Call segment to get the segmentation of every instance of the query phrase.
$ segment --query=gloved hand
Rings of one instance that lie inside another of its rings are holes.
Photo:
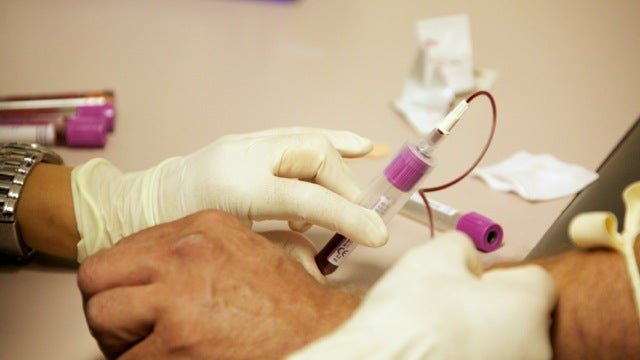
[[[452,232],[440,236],[426,244],[411,250],[375,284],[354,314],[338,330],[291,355],[288,360],[307,359],[549,359],[552,355],[549,334],[551,314],[557,296],[551,277],[539,267],[533,265],[493,270],[482,273],[477,253],[470,240],[461,233]]]
[[[104,159],[95,159],[74,169],[72,175],[72,190],[77,222],[81,240],[78,245],[78,261],[103,248],[109,247],[123,237],[151,226],[177,219],[204,209],[215,209],[227,212],[248,223],[257,220],[288,220],[292,229],[303,230],[311,223],[339,232],[364,245],[379,246],[386,242],[388,235],[382,219],[373,211],[356,205],[361,189],[342,157],[360,157],[372,149],[370,141],[350,132],[303,128],[282,128],[247,134],[226,136],[187,156],[171,158],[148,170],[124,174]]]

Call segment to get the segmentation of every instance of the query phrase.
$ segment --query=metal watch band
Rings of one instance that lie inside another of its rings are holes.
[[[62,158],[54,152],[42,146],[35,144],[9,143],[0,146],[0,254],[18,261],[23,261],[27,259],[33,254],[33,250],[22,241],[15,214],[19,201],[21,191],[30,172],[40,162],[59,164],[63,164]]]

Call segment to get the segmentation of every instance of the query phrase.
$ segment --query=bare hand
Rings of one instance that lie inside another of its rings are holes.
[[[300,264],[293,260],[280,248],[254,232],[232,216],[217,211],[206,211],[134,234],[110,249],[102,251],[84,261],[79,270],[78,284],[83,295],[88,326],[107,357],[136,358],[279,358],[329,332],[346,319],[358,304],[358,298],[325,287],[313,279]]]

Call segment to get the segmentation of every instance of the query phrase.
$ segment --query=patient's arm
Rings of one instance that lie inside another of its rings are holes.
[[[614,251],[600,249],[596,250],[573,250],[551,257],[532,261],[548,270],[556,283],[560,300],[555,311],[551,334],[556,359],[578,359],[595,358],[626,359],[637,358],[640,354],[640,327],[636,311],[630,282],[622,255]],[[640,244],[636,242],[635,252],[637,258],[640,253]]]

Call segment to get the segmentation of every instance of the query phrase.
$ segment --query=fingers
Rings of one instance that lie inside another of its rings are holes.
[[[290,256],[296,261],[301,264],[308,273],[315,279],[321,283],[325,283],[326,279],[319,270],[314,259],[316,252],[314,246],[304,235],[289,231],[268,231],[261,234],[280,247]]]
[[[159,359],[163,357],[167,357],[167,354],[163,353],[164,349],[161,337],[157,336],[152,333],[151,335],[145,338],[134,346],[130,348],[124,353],[118,357],[118,360],[129,360],[152,359]]]
[[[110,358],[114,358],[150,334],[156,321],[157,299],[152,293],[152,286],[147,286],[121,287],[108,290],[89,299],[85,305],[85,315],[93,336],[97,339],[102,351]]]
[[[406,274],[411,277],[422,276],[432,277],[435,274],[446,275],[462,275],[466,277],[473,275],[478,276],[482,273],[482,267],[476,250],[471,240],[464,234],[460,232],[452,231],[440,235],[425,244],[410,250],[404,255],[394,267],[394,271],[398,271]]]
[[[285,127],[266,130],[247,134],[233,135],[231,137],[247,139],[253,139],[273,137],[306,136],[317,137],[319,135],[327,139],[339,153],[345,157],[357,157],[362,156],[370,152],[373,147],[371,140],[358,135],[352,132],[346,131],[341,131],[318,128],[300,127]]]
[[[151,283],[157,275],[157,265],[147,256],[138,256],[138,254],[143,253],[149,254],[149,252],[139,250],[142,246],[138,243],[134,246],[124,246],[124,241],[110,249],[101,251],[86,259],[81,265],[78,271],[78,285],[81,291],[86,298],[105,290],[121,286],[131,286],[147,284]]]
[[[351,132],[343,131],[319,130],[318,132],[327,138],[334,148],[336,148],[341,155],[348,158],[364,156],[373,149],[373,143],[368,139]]]
[[[554,307],[557,300],[557,292],[552,276],[541,267],[537,265],[526,265],[516,267],[496,269],[487,272],[482,275],[482,281],[486,283],[495,284],[509,290],[519,290],[528,294],[530,298],[537,298],[542,300],[541,304],[545,310],[549,311]]]
[[[86,259],[81,265],[78,271],[78,285],[86,298],[94,294],[114,287],[142,285],[151,283],[166,269],[166,265],[182,251],[194,251],[198,255],[192,258],[211,256],[214,251],[210,250],[215,238],[222,238],[230,235],[242,237],[251,231],[239,219],[221,211],[208,210],[192,214],[175,221],[149,228],[122,239],[118,244],[111,248],[101,251]],[[185,246],[189,244],[194,246]]]
[[[274,171],[274,175],[280,177],[301,179],[319,184],[343,196],[352,201],[357,201],[361,192],[361,188],[355,176],[336,150],[326,138],[315,136],[300,136],[286,139],[280,145],[280,158],[277,167]]]
[[[292,220],[288,222],[289,228],[294,231],[302,233],[307,231],[313,224],[310,223],[305,221]]]
[[[302,228],[307,226],[304,222],[313,223],[337,231],[357,242],[369,246],[382,246],[386,241],[388,236],[385,225],[377,215],[343,199],[342,196],[354,203],[360,197],[361,189],[354,175],[330,143],[325,138],[314,136],[302,136],[290,139],[284,144],[279,165],[273,175],[280,177],[308,180],[321,186],[320,187],[300,181],[293,182],[276,179],[274,185],[275,199],[283,200],[277,204],[280,208],[282,219],[296,219],[303,220],[290,223],[294,230],[298,224]],[[340,143],[340,137],[350,138],[350,133],[344,134],[334,134],[333,139]]]
[[[373,211],[346,200],[339,195],[317,185],[292,179],[276,179],[264,192],[274,200],[264,204],[268,209],[261,208],[257,205],[250,210],[256,214],[251,214],[252,219],[259,220],[267,219],[260,218],[260,214],[268,214],[269,219],[293,220],[304,221],[341,233],[354,241],[367,246],[374,247],[382,246],[388,240],[388,231],[381,217]]]
[[[551,358],[552,350],[549,341],[549,330],[552,320],[551,314],[557,301],[557,293],[551,276],[540,267],[536,265],[529,265],[512,268],[504,268],[489,271],[482,276],[482,283],[486,289],[492,291],[492,305],[500,310],[503,314],[507,314],[505,326],[514,329],[521,333],[527,334],[529,346],[545,356],[540,358]],[[503,341],[515,343],[509,339],[513,334],[505,333]]]

